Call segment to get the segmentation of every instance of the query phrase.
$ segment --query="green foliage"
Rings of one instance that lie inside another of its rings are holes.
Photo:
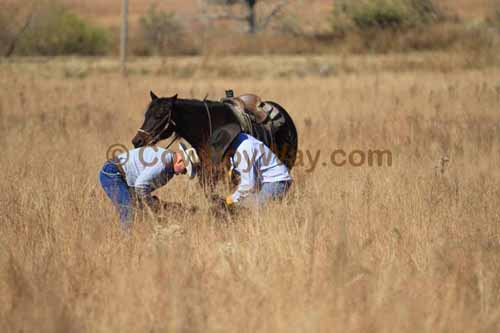
[[[29,27],[20,40],[17,53],[25,55],[66,55],[70,54],[91,55],[98,55],[106,53],[109,50],[110,40],[109,34],[105,30],[92,26],[76,15],[61,6],[53,4],[40,10],[35,14]]]
[[[148,10],[146,14],[140,20],[140,34],[143,44],[143,54],[158,54],[175,53],[182,47],[184,40],[184,28],[173,12],[166,12],[159,10],[153,5]]]
[[[400,3],[395,3],[387,1],[370,1],[363,6],[355,7],[352,13],[352,19],[356,26],[362,29],[371,28],[382,28],[382,29],[401,26],[403,22],[407,19],[405,9]]]
[[[332,24],[335,31],[347,29],[351,27],[355,27],[361,30],[374,29],[396,29],[416,26],[423,24],[427,24],[439,19],[442,16],[432,0],[360,0],[358,1],[337,1],[337,6],[334,7],[333,18]]]

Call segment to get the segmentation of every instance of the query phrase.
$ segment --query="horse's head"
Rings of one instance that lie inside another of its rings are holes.
[[[177,99],[177,95],[167,98],[159,98],[152,92],[150,92],[151,97],[151,101],[145,113],[145,120],[135,136],[132,140],[132,144],[137,148],[149,145],[154,144],[163,139],[170,137],[175,130],[175,124],[172,120],[172,115],[175,103]]]

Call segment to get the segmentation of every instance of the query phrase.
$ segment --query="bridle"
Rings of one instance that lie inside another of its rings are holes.
[[[142,128],[138,129],[138,132],[145,134],[146,145],[150,145],[149,144],[158,142],[160,137],[164,133],[169,129],[170,125],[176,125],[174,121],[172,120],[173,109],[164,117],[160,123],[161,125],[165,120],[165,124],[161,130],[154,137],[152,133],[143,129]],[[155,128],[152,130],[154,131],[157,129]]]
[[[143,133],[145,135],[146,145],[158,142],[160,137],[164,133],[169,129],[170,125],[176,126],[176,123],[172,119],[173,111],[173,105],[171,111],[161,120],[160,124],[165,121],[165,125],[163,127],[154,137],[152,133],[141,128],[137,130],[139,133]],[[209,107],[206,101],[206,96],[203,101],[208,120],[209,128],[209,135],[212,136],[212,121]],[[170,146],[178,137],[177,133],[175,137],[168,146]],[[153,131],[157,129],[154,127]]]

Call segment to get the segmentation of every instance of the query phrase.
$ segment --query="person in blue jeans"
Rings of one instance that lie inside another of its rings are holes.
[[[230,124],[217,129],[209,139],[209,153],[213,162],[216,164],[226,161],[230,167],[230,172],[239,179],[237,190],[225,199],[225,205],[229,206],[241,203],[247,205],[256,204],[260,206],[271,200],[279,200],[283,198],[288,191],[292,183],[292,178],[288,169],[268,147],[262,142],[250,135],[242,132],[240,128],[237,124]]]
[[[156,212],[160,207],[160,202],[158,198],[152,195],[153,191],[167,184],[170,179],[176,175],[187,174],[191,179],[195,177],[199,158],[194,148],[187,149],[185,145],[179,144],[180,152],[175,152],[152,146],[134,149],[119,155],[115,159],[106,161],[100,172],[99,177],[101,185],[107,195],[116,207],[118,211],[122,227],[128,228],[133,220],[134,206],[147,206]]]

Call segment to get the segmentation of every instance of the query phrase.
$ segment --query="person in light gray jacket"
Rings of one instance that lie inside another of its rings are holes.
[[[159,210],[160,201],[157,197],[152,195],[153,191],[167,184],[175,175],[186,174],[191,178],[195,177],[199,157],[193,148],[187,149],[185,145],[179,144],[180,152],[175,152],[153,146],[144,147],[131,150],[119,155],[115,158],[106,162],[100,172],[99,177],[102,188],[118,209],[122,226],[127,228],[133,218],[133,211],[134,195],[141,205],[145,205],[154,210]]]

